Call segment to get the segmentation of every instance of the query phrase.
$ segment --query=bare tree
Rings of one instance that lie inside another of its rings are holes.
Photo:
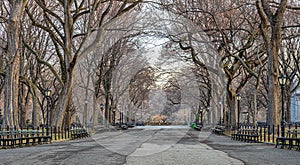
[[[281,42],[281,33],[282,33],[281,29],[283,22],[283,16],[286,9],[287,0],[282,0],[277,8],[271,10],[270,2],[263,0],[257,0],[257,9],[261,19],[261,26],[260,26],[266,48],[266,51],[268,55],[268,73],[269,77],[268,82],[268,104],[267,123],[271,125],[272,124],[279,123],[278,115],[279,107],[278,109],[279,103],[278,99],[279,87],[278,83],[279,71],[279,64],[278,53],[280,48]],[[275,13],[271,11],[275,9]],[[270,29],[268,25],[270,25]]]
[[[134,75],[130,81],[129,91],[130,101],[131,102],[138,108],[141,109],[141,116],[142,114],[144,109],[147,109],[149,106],[149,95],[151,90],[155,88],[155,79],[154,72],[153,68],[149,67],[147,67],[140,70]]]
[[[226,76],[227,99],[230,111],[230,122],[233,126],[236,122],[237,112],[235,95],[241,91],[251,77],[255,77],[259,80],[259,73],[255,69],[263,63],[266,59],[259,47],[260,43],[256,41],[259,31],[256,19],[258,16],[254,11],[255,7],[251,3],[231,1],[218,1],[211,3],[204,1],[199,1],[195,2],[189,1],[173,1],[173,5],[168,5],[170,11],[179,15],[181,15],[190,20],[208,36],[208,41],[210,41],[215,51],[219,55],[219,59],[214,60],[218,60]],[[200,54],[199,51],[194,43],[194,38],[188,36],[188,41],[180,38],[179,42],[183,44],[188,44],[191,54],[191,58],[196,64],[205,66],[209,69],[209,65],[199,59]]]
[[[6,70],[5,81],[5,92],[4,111],[5,109],[4,118],[4,125],[13,126],[19,126],[18,115],[18,101],[19,81],[20,57],[21,53],[20,52],[21,48],[20,43],[20,23],[22,14],[25,7],[27,3],[27,0],[17,0],[15,1],[10,1],[10,6],[11,4],[10,11],[7,26],[7,60],[6,64],[7,64]]]
[[[54,110],[53,119],[53,124],[59,126],[63,123],[64,116],[71,101],[71,97],[73,88],[73,82],[74,68],[79,60],[83,58],[96,48],[96,47],[103,39],[105,30],[116,21],[125,13],[129,11],[139,4],[141,1],[97,1],[99,0],[91,1],[64,1],[63,3],[57,2],[46,3],[40,0],[35,0],[31,5],[26,8],[26,12],[33,25],[47,32],[51,39],[52,44],[57,57],[60,61],[60,76],[55,78],[61,83],[61,90]],[[37,18],[34,13],[43,13],[43,19]],[[51,67],[51,61],[47,66],[53,71],[56,70]]]
[[[278,79],[280,70],[279,69],[279,52],[282,45],[282,35],[283,31],[282,26],[283,28],[285,20],[285,15],[287,12],[287,8],[294,10],[299,10],[299,8],[293,7],[291,3],[289,6],[287,0],[273,1],[272,2],[263,0],[257,0],[256,2],[257,10],[259,14],[260,18],[260,29],[263,37],[265,48],[266,46],[266,52],[268,56],[268,101],[267,124],[279,124],[279,117],[280,113],[279,108],[279,88]],[[299,27],[299,22],[296,24],[289,24],[290,27]]]

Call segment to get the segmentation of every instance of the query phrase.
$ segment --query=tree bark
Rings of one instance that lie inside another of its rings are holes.
[[[32,95],[32,108],[33,106],[32,113],[32,125],[35,127],[39,126],[40,122],[40,113],[39,113],[40,111],[37,106],[38,100],[38,99],[35,94],[36,94],[36,89],[31,89],[33,90]]]
[[[61,126],[63,125],[64,115],[66,114],[67,108],[71,98],[72,94],[74,68],[76,63],[76,57],[72,57],[72,48],[73,26],[73,20],[71,12],[70,4],[68,4],[72,2],[66,1],[64,1],[64,22],[65,20],[64,29],[64,35],[65,33],[64,39],[65,43],[64,56],[63,66],[66,70],[62,73],[63,85],[61,93],[60,93],[54,113],[53,118],[54,116],[54,120],[53,124],[56,126]]]
[[[9,60],[6,67],[5,87],[4,98],[4,125],[11,126],[9,127],[15,126],[19,127],[19,123],[18,116],[19,118],[18,109],[19,111],[18,104],[19,80],[20,62],[20,51],[19,47],[20,39],[19,34],[20,36],[20,28],[19,30],[20,21],[23,10],[27,3],[27,0],[14,0],[16,1],[11,1],[12,5],[10,16],[8,20],[7,36],[8,56],[7,54]]]
[[[54,111],[53,120],[53,125],[56,126],[62,126],[64,118],[64,115],[66,111],[72,95],[72,76],[73,78],[72,73],[74,71],[71,71],[66,75],[66,79],[63,87],[58,99],[56,107]]]
[[[95,93],[93,96],[93,111],[92,116],[93,128],[94,130],[94,128],[98,123],[98,116],[99,112],[97,108],[98,108],[97,103],[97,99]]]
[[[279,124],[279,117],[280,113],[279,108],[279,101],[278,99],[280,90],[279,89],[278,81],[279,71],[279,67],[278,54],[281,44],[281,29],[283,21],[283,15],[286,8],[287,0],[281,0],[275,12],[273,12],[270,8],[269,2],[265,0],[257,0],[256,4],[259,15],[261,19],[261,24],[260,28],[262,33],[265,44],[266,50],[268,57],[268,103],[267,120],[267,124],[271,125],[275,124]]]

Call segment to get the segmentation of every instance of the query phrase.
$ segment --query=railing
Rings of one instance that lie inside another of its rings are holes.
[[[0,128],[0,148],[6,148],[10,147],[10,148],[27,146],[31,145],[47,143],[51,142],[51,137],[47,134],[45,129],[41,128],[34,129],[28,128],[30,127],[24,128],[16,129],[16,127],[10,128],[11,127]]]
[[[49,143],[57,141],[68,140],[72,140],[77,139],[84,138],[89,136],[88,132],[82,127],[78,126],[72,126],[71,128],[67,127],[39,127],[33,128],[29,127],[16,129],[16,127],[10,128],[12,127],[0,127],[0,148],[11,148],[28,146],[33,145]]]
[[[296,124],[286,124],[284,127],[284,135],[282,138],[282,131],[280,126],[278,124],[277,126],[271,125],[241,125],[239,128],[235,127],[231,130],[231,137],[234,141],[235,140],[246,142],[261,142],[274,144],[279,145],[281,145],[281,148],[287,147],[290,149],[295,148],[296,150],[300,150],[300,129],[298,125]]]

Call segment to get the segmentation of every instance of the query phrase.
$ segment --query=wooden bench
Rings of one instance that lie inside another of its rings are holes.
[[[41,130],[22,130],[22,134],[21,139],[22,141],[25,140],[25,144],[27,145],[39,143],[38,144],[46,143],[50,142],[51,144],[51,136],[47,135],[45,131]]]
[[[290,149],[295,148],[296,150],[300,150],[300,130],[295,129],[293,130],[288,130],[286,133],[286,137],[277,137],[276,142],[275,148],[277,148],[278,145],[281,145],[281,148],[289,147],[287,148]]]
[[[242,141],[246,138],[244,138],[245,136],[246,135],[242,133],[241,130],[237,130],[236,132],[231,134],[231,139],[233,140]]]
[[[225,126],[217,125],[213,128],[212,127],[212,132],[218,135],[224,135],[225,130]]]
[[[235,133],[232,133],[231,135],[231,139],[234,140],[246,142],[251,142],[249,143],[255,142],[259,142],[259,137],[258,130],[256,129],[241,129],[243,130],[239,130]]]
[[[5,148],[8,146],[14,147],[16,145],[20,138],[18,136],[18,132],[16,131],[1,131],[0,136],[1,145],[4,149]]]
[[[121,124],[119,127],[119,129],[125,130],[129,128],[128,127],[126,124]]]
[[[246,138],[245,136],[246,139],[244,140],[247,142],[251,142],[249,143],[254,142],[259,142],[259,137],[258,130],[256,129],[246,129],[244,130],[245,134]]]
[[[24,145],[33,145],[38,143],[39,144],[51,142],[51,138],[50,136],[46,136],[44,131],[40,130],[7,130],[5,131],[0,131],[0,145],[3,148],[11,147],[12,148],[17,147],[15,146],[21,147]]]
[[[83,128],[71,128],[71,138],[72,140],[76,139],[80,139],[85,137],[89,137],[90,136],[88,132]]]
[[[289,148],[287,149],[291,149],[295,147],[296,150],[300,150],[300,138],[282,137],[277,137],[276,142],[275,148],[277,148],[278,145],[281,145],[281,148],[284,148],[286,146]]]
[[[193,129],[199,130],[197,131],[201,131],[203,126],[200,124],[196,125],[197,126]]]

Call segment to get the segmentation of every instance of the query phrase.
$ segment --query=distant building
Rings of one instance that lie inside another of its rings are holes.
[[[291,122],[300,122],[300,90],[298,90],[292,94],[291,101],[290,109],[291,113]]]

